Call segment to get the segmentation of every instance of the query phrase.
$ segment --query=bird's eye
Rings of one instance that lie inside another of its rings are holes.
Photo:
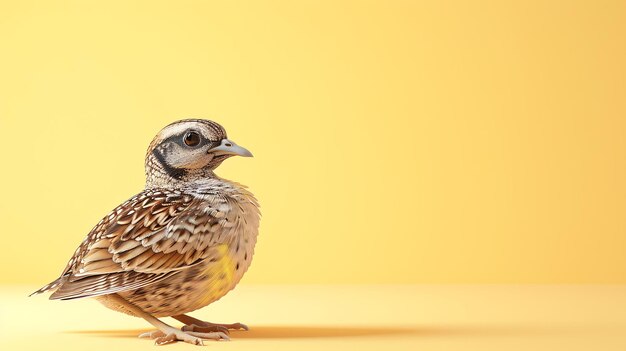
[[[185,135],[183,139],[184,142],[187,146],[194,147],[200,144],[200,135],[196,132],[192,131],[188,131]]]

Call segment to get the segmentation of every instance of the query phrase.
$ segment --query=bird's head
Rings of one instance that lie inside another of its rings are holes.
[[[175,122],[162,129],[154,138],[147,151],[145,165],[148,185],[162,186],[214,176],[213,171],[226,159],[233,156],[252,157],[252,153],[228,139],[225,129],[216,122],[198,119],[187,119]]]

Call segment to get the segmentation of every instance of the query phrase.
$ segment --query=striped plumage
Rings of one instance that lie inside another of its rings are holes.
[[[256,199],[244,186],[218,177],[212,171],[225,159],[233,155],[252,156],[249,152],[227,139],[224,129],[216,123],[203,120],[182,120],[167,126],[155,137],[148,150],[146,158],[146,188],[113,210],[95,226],[78,248],[59,278],[36,292],[53,291],[50,299],[69,299],[87,297],[95,297],[107,307],[144,318],[159,328],[160,332],[152,334],[159,344],[180,340],[199,344],[202,338],[228,338],[223,334],[231,325],[216,325],[196,320],[184,314],[214,302],[236,286],[249,266],[254,252],[260,216]],[[153,317],[173,316],[187,324],[196,324],[182,331],[168,326]]]

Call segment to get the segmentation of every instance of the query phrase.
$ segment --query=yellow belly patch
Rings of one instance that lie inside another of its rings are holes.
[[[226,294],[231,289],[234,278],[236,264],[230,254],[228,244],[222,244],[216,247],[215,261],[208,263],[204,273],[210,278],[205,281],[203,299],[209,303],[218,299]]]

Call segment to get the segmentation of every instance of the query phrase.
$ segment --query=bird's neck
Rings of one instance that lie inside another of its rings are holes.
[[[196,181],[203,181],[209,179],[219,179],[219,177],[214,174],[213,169],[206,168],[192,169],[179,169],[167,168],[160,162],[152,157],[149,157],[146,161],[145,167],[146,181],[146,189],[155,188],[180,189]]]

